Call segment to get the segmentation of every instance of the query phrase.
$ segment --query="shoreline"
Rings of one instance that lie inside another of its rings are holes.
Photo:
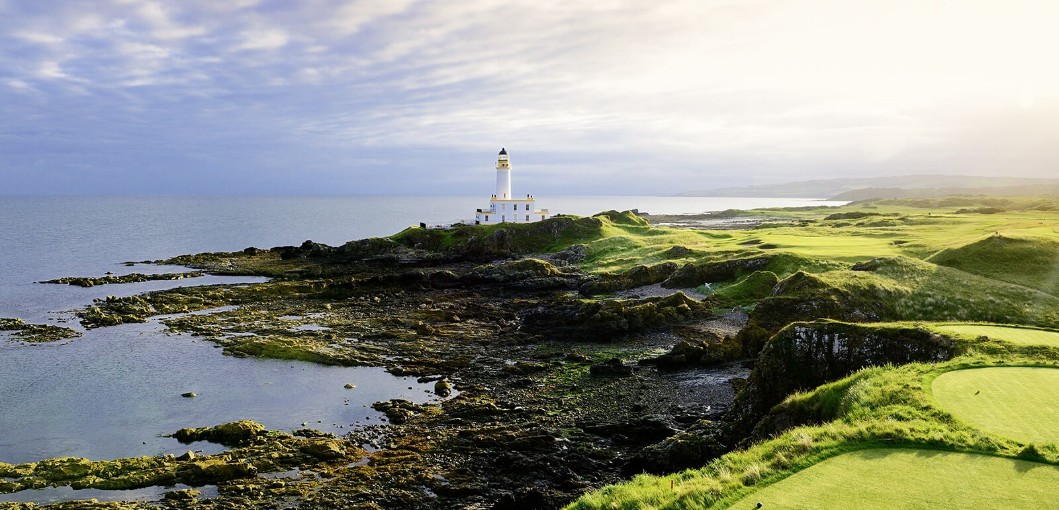
[[[912,258],[922,244],[950,236],[955,225],[967,225],[963,251],[1001,253],[1027,247],[1025,239],[1005,233],[978,240],[981,213],[971,210],[945,212],[903,203],[884,215],[861,203],[854,212],[837,214],[825,209],[755,211],[751,216],[768,218],[751,229],[697,231],[654,227],[637,214],[609,211],[590,218],[561,218],[537,225],[460,227],[448,231],[409,229],[388,238],[365,239],[334,247],[308,241],[302,245],[177,257],[166,261],[217,274],[253,274],[272,278],[268,283],[179,289],[110,300],[80,314],[87,327],[137,321],[166,310],[234,306],[216,314],[173,317],[165,322],[172,331],[191,333],[217,344],[227,355],[305,360],[324,364],[385,366],[392,373],[420,377],[448,396],[434,405],[394,400],[375,403],[389,424],[365,428],[338,440],[344,456],[368,444],[366,452],[330,465],[330,480],[283,477],[283,492],[258,474],[219,481],[217,497],[190,502],[198,508],[239,503],[252,507],[293,500],[308,508],[362,505],[402,508],[478,506],[553,508],[572,502],[592,509],[599,490],[641,472],[672,473],[684,468],[732,463],[731,450],[770,451],[768,439],[821,419],[784,399],[794,391],[811,389],[854,373],[877,374],[927,361],[941,367],[960,364],[971,342],[939,335],[930,324],[971,320],[1057,327],[1059,318],[1047,299],[1029,308],[1006,308],[1001,322],[986,314],[1009,302],[1022,304],[1033,289]],[[849,344],[842,358],[820,356],[813,347],[836,337]],[[806,430],[812,441],[788,454],[820,459],[815,428]],[[1009,351],[1016,359],[1051,360],[1042,350]],[[1020,209],[1007,216],[1012,224],[1037,228]],[[968,291],[992,306],[989,310],[963,300]],[[687,294],[707,282],[709,295]],[[856,447],[854,439],[840,439],[837,448]],[[1050,450],[1039,454],[1045,462],[1055,461]],[[1006,455],[1014,448],[1003,442],[998,453]],[[813,243],[827,238],[826,250]],[[748,490],[737,484],[723,490]]]

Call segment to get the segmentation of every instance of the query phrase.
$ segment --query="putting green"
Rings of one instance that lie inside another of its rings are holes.
[[[872,449],[840,455],[810,467],[778,482],[752,493],[727,508],[734,510],[751,510],[760,502],[762,510],[779,509],[847,510],[852,509],[872,510],[957,508],[964,509],[1025,508],[1056,508],[1055,488],[1059,482],[1059,467],[1038,463],[982,455],[924,450],[892,449]]]
[[[1024,367],[996,367],[990,368],[959,370],[945,373],[937,377],[932,384],[932,392],[939,405],[962,421],[986,431],[1023,442],[1042,443],[1048,442],[1059,443],[1059,427],[1055,427],[1059,419],[1059,369]]]
[[[1043,330],[998,326],[967,324],[955,324],[951,325],[937,325],[930,328],[940,333],[971,338],[984,336],[1003,341],[1021,345],[1036,345],[1059,346],[1059,332]]]

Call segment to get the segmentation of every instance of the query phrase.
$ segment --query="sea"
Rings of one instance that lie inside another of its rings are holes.
[[[441,196],[338,196],[334,197],[152,196],[0,196],[0,318],[21,318],[28,322],[63,325],[83,331],[83,337],[46,344],[25,343],[0,332],[0,462],[21,463],[64,455],[100,459],[212,450],[210,444],[183,445],[166,436],[183,427],[209,426],[240,419],[253,419],[279,431],[310,427],[339,434],[383,419],[369,404],[398,397],[423,403],[435,399],[430,386],[371,367],[328,367],[300,362],[225,357],[214,344],[188,335],[167,333],[157,320],[84,331],[72,313],[107,295],[130,295],[178,286],[255,282],[262,278],[207,276],[184,280],[85,287],[37,283],[58,277],[182,271],[186,268],[137,263],[184,254],[301,244],[305,239],[336,246],[360,238],[390,235],[418,223],[445,224],[472,220],[475,209],[488,205],[481,197]],[[588,215],[607,210],[635,209],[655,214],[690,214],[731,209],[842,204],[811,199],[621,196],[538,196],[539,207],[563,214]],[[21,500],[42,502],[57,497],[54,492],[24,495]],[[184,392],[196,392],[196,398],[182,398]]]

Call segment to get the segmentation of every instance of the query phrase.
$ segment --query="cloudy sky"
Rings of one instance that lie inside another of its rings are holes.
[[[0,0],[0,194],[77,193],[399,194],[486,194],[492,191],[494,157],[502,145],[511,153],[516,191],[543,194],[669,194],[694,189],[832,177],[927,173],[1059,177],[1059,2],[1052,0],[597,0],[342,0]]]

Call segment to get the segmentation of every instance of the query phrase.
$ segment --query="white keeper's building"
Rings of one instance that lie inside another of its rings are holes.
[[[510,222],[515,223],[527,223],[546,219],[551,216],[547,209],[537,210],[534,197],[528,194],[523,198],[513,198],[511,191],[511,169],[508,154],[503,147],[499,153],[496,168],[496,193],[491,197],[489,207],[482,209],[476,209],[475,224],[484,224]]]

